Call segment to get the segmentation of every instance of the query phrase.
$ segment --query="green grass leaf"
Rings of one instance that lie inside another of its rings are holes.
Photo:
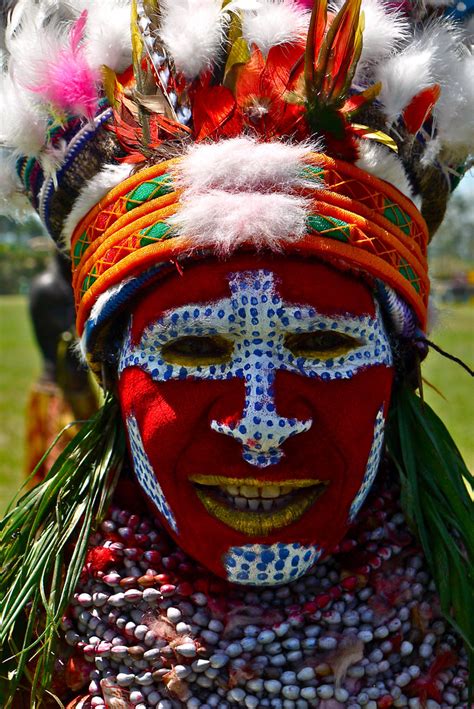
[[[16,690],[23,685],[29,685],[32,709],[41,706],[41,698],[51,683],[54,661],[54,650],[61,618],[76,588],[83,566],[90,536],[107,511],[124,456],[124,439],[117,402],[109,396],[103,406],[93,419],[86,423],[57,459],[44,481],[18,499],[0,524],[0,598],[2,609],[0,620],[0,640],[6,671],[10,673],[5,707],[14,706]],[[42,620],[44,626],[38,626],[38,618]]]

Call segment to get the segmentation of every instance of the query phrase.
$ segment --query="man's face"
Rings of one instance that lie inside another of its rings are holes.
[[[393,379],[392,356],[377,304],[367,284],[324,264],[287,257],[270,259],[243,256],[224,263],[188,264],[184,274],[161,282],[137,304],[120,355],[119,392],[136,477],[167,529],[185,551],[217,574],[237,583],[276,584],[297,578],[339,543],[373,482],[381,454],[384,422]]]

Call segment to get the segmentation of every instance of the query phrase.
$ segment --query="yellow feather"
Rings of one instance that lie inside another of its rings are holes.
[[[102,75],[102,83],[104,88],[105,94],[109,102],[112,107],[116,108],[118,102],[116,97],[117,91],[122,88],[121,84],[117,80],[115,72],[109,67],[104,64],[101,69]]]
[[[394,139],[389,136],[381,131],[374,131],[367,126],[360,124],[351,124],[352,128],[362,137],[382,144],[394,151],[396,153],[398,153],[398,147]]]

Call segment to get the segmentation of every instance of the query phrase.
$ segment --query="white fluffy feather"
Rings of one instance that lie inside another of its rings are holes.
[[[82,190],[75,202],[64,224],[62,232],[62,240],[66,248],[69,249],[73,231],[81,219],[114,187],[129,177],[131,170],[133,166],[125,163],[116,165],[109,165],[103,168],[101,172],[91,179]]]
[[[358,148],[359,156],[356,162],[357,166],[367,172],[391,184],[406,196],[413,201],[414,199],[414,194],[402,164],[400,160],[393,151],[373,141],[363,139],[358,141]]]
[[[14,159],[10,156],[5,155],[3,150],[0,153],[0,213],[17,221],[21,221],[26,218],[32,215],[33,209],[31,204],[22,190],[22,186],[16,173]]]
[[[459,60],[460,33],[452,23],[444,19],[431,23],[424,27],[404,50],[396,55],[389,58],[375,68],[375,81],[382,81],[382,89],[379,98],[384,107],[388,121],[393,123],[414,97],[422,90],[435,83],[444,84],[448,82]]]
[[[10,54],[10,71],[14,80],[26,90],[41,84],[44,79],[44,65],[57,59],[59,47],[66,41],[68,28],[59,17],[47,11],[44,3],[37,5],[27,0],[20,0],[12,13],[11,20],[7,29],[5,41],[7,49]]]
[[[409,24],[405,16],[392,5],[388,5],[381,0],[363,0],[362,9],[364,13],[365,23],[361,56],[356,77],[364,70],[364,66],[384,59],[397,51],[400,47],[409,37]]]
[[[231,191],[248,190],[270,191],[275,190],[291,192],[304,182],[301,176],[304,158],[310,150],[319,150],[317,145],[304,144],[293,145],[280,142],[260,143],[248,137],[241,137],[210,144],[199,144],[191,147],[188,153],[177,165],[173,179],[177,185],[194,194],[214,188]]]
[[[29,93],[25,92],[13,81],[9,75],[3,75],[1,79],[0,104],[0,143],[12,149],[18,154],[32,156],[37,156],[44,147],[47,135],[48,117],[35,102]]]
[[[86,54],[91,67],[99,68],[104,64],[119,73],[125,70],[132,62],[132,55],[130,25],[131,10],[130,5],[130,0],[107,0],[107,2],[97,2],[97,0],[68,0],[70,4],[79,16],[84,9],[88,12],[86,28]]]
[[[243,36],[249,45],[256,44],[265,57],[273,45],[295,42],[305,37],[309,26],[310,13],[291,0],[261,0],[258,4],[258,10],[249,10],[243,13],[242,28]]]
[[[412,100],[414,96],[434,82],[432,67],[433,53],[430,48],[421,49],[417,46],[411,46],[403,52],[390,58],[378,66],[376,70],[376,80],[382,82],[382,88],[378,98],[384,108],[385,114],[389,123],[394,122]]]
[[[449,83],[443,86],[440,98],[434,112],[434,117],[439,140],[443,144],[455,150],[463,150],[467,153],[474,151],[474,55],[468,54],[459,61]]]
[[[204,70],[210,68],[213,62],[217,58],[222,47],[228,15],[222,8],[221,0],[165,0],[161,3],[162,20],[160,32],[160,37],[174,61],[177,69],[182,72],[189,79],[193,79]]]
[[[306,218],[309,211],[309,204],[304,198],[280,193],[263,193],[247,192],[231,193],[218,190],[212,190],[206,193],[197,195],[183,201],[180,211],[168,220],[181,236],[190,237],[192,241],[191,251],[198,249],[210,249],[220,256],[227,256],[246,243],[251,243],[256,249],[267,248],[277,252],[284,243],[293,242],[302,238],[306,232]]]

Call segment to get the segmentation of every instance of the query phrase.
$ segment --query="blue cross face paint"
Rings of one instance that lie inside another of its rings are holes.
[[[119,389],[136,475],[151,504],[183,548],[217,573],[239,583],[280,583],[304,574],[321,555],[337,544],[349,521],[354,518],[375,477],[382,449],[384,417],[392,380],[392,355],[378,306],[366,284],[322,264],[277,259],[259,268],[249,268],[248,257],[227,264],[195,265],[185,275],[160,284],[144,298],[133,315],[120,355]]]

